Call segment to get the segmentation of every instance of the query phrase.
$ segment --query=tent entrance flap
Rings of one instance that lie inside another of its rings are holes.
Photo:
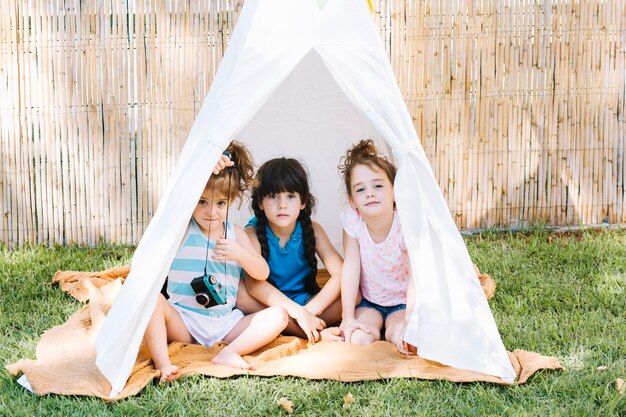
[[[374,127],[351,102],[330,73],[316,50],[311,49],[250,121],[234,139],[241,141],[249,148],[258,166],[269,159],[283,156],[296,158],[305,164],[309,172],[312,190],[317,200],[314,218],[325,228],[334,246],[341,249],[341,227],[338,215],[346,203],[346,195],[337,166],[341,157],[352,144],[367,137],[378,138],[379,149],[387,151],[386,144]],[[251,214],[245,202],[232,219],[240,224],[245,224]]]

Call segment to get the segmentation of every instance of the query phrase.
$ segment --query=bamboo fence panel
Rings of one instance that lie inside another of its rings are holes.
[[[375,21],[416,129],[458,228],[525,227],[530,224],[569,225],[625,222],[626,52],[626,3],[620,0],[469,0],[372,0]],[[26,244],[64,244],[137,243],[152,216],[195,117],[204,100],[234,28],[243,0],[122,0],[111,2],[9,0],[0,16],[0,242],[11,247]]]

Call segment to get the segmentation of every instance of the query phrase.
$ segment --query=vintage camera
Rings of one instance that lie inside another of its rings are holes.
[[[216,305],[221,305],[226,304],[226,293],[221,284],[217,282],[216,278],[212,275],[204,274],[205,275],[194,278],[191,282],[192,288],[196,294],[195,298],[198,303],[206,308],[212,307]]]

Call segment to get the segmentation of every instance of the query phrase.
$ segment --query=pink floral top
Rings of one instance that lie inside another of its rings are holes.
[[[372,239],[365,222],[358,212],[351,208],[347,208],[340,215],[343,228],[347,234],[359,241],[361,269],[360,286],[362,296],[369,301],[382,306],[393,306],[407,303],[407,291],[409,275],[409,258],[397,213],[394,211],[393,223],[388,235],[383,242],[375,243]]]

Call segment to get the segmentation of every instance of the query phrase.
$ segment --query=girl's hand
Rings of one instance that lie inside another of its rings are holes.
[[[234,161],[232,161],[229,157],[225,155],[221,155],[212,172],[215,175],[220,174],[218,173],[224,169],[224,168],[229,167],[234,165]]]
[[[321,319],[308,312],[304,307],[298,310],[297,316],[293,317],[304,332],[309,342],[314,343],[320,340],[320,331],[324,329],[326,326],[325,322]]]
[[[340,341],[344,341],[341,330],[337,327],[329,327],[331,328],[327,328],[323,329],[320,333],[320,336],[321,340],[326,341],[334,341],[332,342]]]
[[[341,321],[340,328],[344,336],[344,340],[348,343],[351,343],[351,339],[353,332],[357,330],[361,330],[369,334],[371,332],[368,327],[363,324],[354,318],[350,319],[345,319]]]
[[[402,340],[396,345],[400,353],[401,353],[407,356],[416,356],[417,354],[417,348],[414,346],[408,343],[403,340]]]
[[[216,241],[216,245],[213,249],[213,254],[212,259],[216,261],[223,261],[227,260],[232,261],[239,261],[241,258],[244,250],[236,241],[225,239],[222,237]]]
[[[403,340],[404,336],[406,333],[406,329],[408,325],[408,319],[405,319],[403,329],[400,338],[396,341],[396,346],[399,352],[407,356],[413,356],[417,355],[417,348]]]

